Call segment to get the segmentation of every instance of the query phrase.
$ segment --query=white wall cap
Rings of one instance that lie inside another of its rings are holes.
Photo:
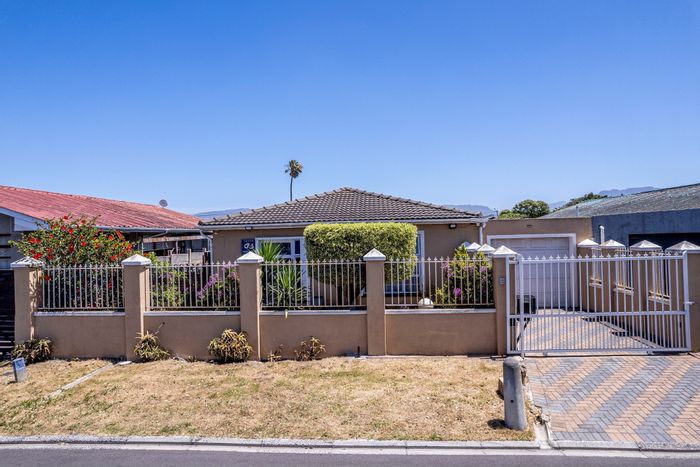
[[[503,245],[499,247],[493,252],[493,257],[513,257],[517,255],[517,253],[504,245]]]
[[[476,250],[477,252],[488,253],[492,253],[497,250],[490,245],[486,244],[485,244],[483,245],[482,245]]]
[[[33,258],[29,256],[24,257],[11,263],[11,269],[32,268],[39,268],[45,265],[43,262],[37,259]]]
[[[600,244],[601,249],[617,249],[624,248],[625,246],[619,242],[616,241],[612,239],[610,239]]]
[[[463,244],[468,252],[474,252],[478,250],[481,246],[479,243],[475,242],[468,244],[466,242]]]
[[[582,248],[592,248],[600,246],[594,241],[590,239],[587,239],[582,241],[577,244],[577,247]]]
[[[363,260],[366,261],[384,261],[386,260],[386,256],[374,247],[373,249],[363,256]]]
[[[135,254],[121,261],[121,266],[147,266],[152,264],[151,260],[139,254]]]
[[[249,251],[240,257],[235,261],[238,263],[244,263],[242,264],[254,263],[258,264],[263,262],[264,258],[261,256],[257,254],[252,251]]]
[[[685,252],[692,253],[700,253],[700,246],[699,246],[687,241],[683,241],[668,248],[667,248],[666,252],[674,252],[681,253]]]
[[[646,240],[643,240],[631,246],[629,250],[638,251],[658,251],[662,249],[661,246],[658,245]]]

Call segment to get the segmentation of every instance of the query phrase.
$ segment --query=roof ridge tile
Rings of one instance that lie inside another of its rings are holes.
[[[397,220],[429,220],[452,219],[470,219],[480,217],[480,214],[446,206],[349,187],[342,187],[337,189],[323,192],[287,201],[233,214],[201,223],[205,225],[237,225],[278,224],[326,222]]]

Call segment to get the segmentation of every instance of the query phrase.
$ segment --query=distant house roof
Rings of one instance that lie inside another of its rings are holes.
[[[628,214],[646,212],[670,211],[692,209],[700,209],[700,184],[696,184],[649,191],[636,194],[617,197],[599,199],[581,203],[577,205],[555,211],[543,217],[545,218],[562,218]]]
[[[481,219],[479,214],[458,209],[350,188],[342,188],[332,191],[326,192],[280,204],[259,208],[200,223],[206,226],[227,226],[232,228],[248,226],[261,226],[306,225],[318,222],[372,222],[377,221],[432,222],[467,222]]]
[[[77,216],[97,217],[97,225],[101,227],[148,231],[153,230],[199,230],[198,218],[190,215],[163,208],[159,206],[79,195],[66,194],[0,185],[0,213],[9,214],[20,214],[41,221],[70,214]]]

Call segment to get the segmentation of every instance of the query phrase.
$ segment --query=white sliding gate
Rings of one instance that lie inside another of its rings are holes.
[[[561,258],[525,258],[518,256],[510,260],[506,278],[507,296],[507,332],[508,354],[540,353],[619,352],[677,352],[690,350],[690,334],[687,271],[687,256],[666,254],[650,255],[625,255]]]

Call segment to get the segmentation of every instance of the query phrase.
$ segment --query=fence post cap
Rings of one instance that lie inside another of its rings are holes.
[[[497,250],[489,244],[484,244],[475,250],[479,252],[487,254],[491,254]]]
[[[465,246],[466,250],[471,253],[477,251],[481,246],[479,243],[475,242],[474,242],[467,244],[466,242],[462,245]]]
[[[678,253],[682,253],[686,252],[695,254],[696,253],[700,253],[700,246],[699,246],[687,241],[683,241],[670,247],[665,251],[669,252]]]
[[[11,269],[32,268],[39,268],[44,266],[44,262],[29,256],[26,256],[18,260],[11,263]]]
[[[139,254],[135,254],[121,261],[121,266],[147,266],[152,264],[151,260]]]
[[[610,239],[600,244],[601,249],[617,249],[624,248],[624,245],[612,239]]]
[[[646,240],[644,240],[630,246],[630,250],[637,251],[659,251],[663,249],[658,245]]]
[[[384,261],[386,260],[386,256],[374,247],[373,249],[363,256],[363,260],[366,261]]]
[[[493,252],[492,256],[496,258],[503,257],[513,257],[517,255],[517,253],[504,245],[503,245],[499,247]]]
[[[585,239],[577,244],[577,247],[582,248],[593,248],[599,246],[598,243],[590,239]]]
[[[248,264],[252,263],[257,264],[264,262],[264,258],[257,254],[252,251],[249,251],[240,257],[235,261],[238,263]]]

